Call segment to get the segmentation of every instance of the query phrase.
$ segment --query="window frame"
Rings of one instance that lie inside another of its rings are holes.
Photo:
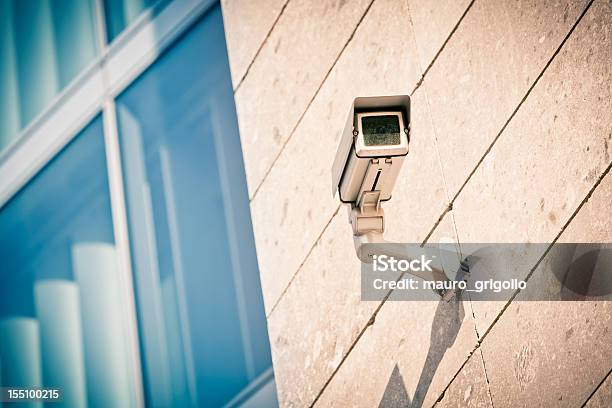
[[[134,356],[132,376],[136,394],[136,406],[144,407],[144,395],[138,326],[136,311],[126,206],[115,104],[116,97],[144,72],[167,49],[211,8],[220,0],[159,0],[150,8],[144,12],[108,45],[103,0],[94,0],[94,10],[96,21],[96,34],[99,50],[96,59],[65,87],[42,112],[33,119],[0,154],[0,210],[101,112],[102,118],[114,237],[118,255],[123,297],[131,307],[126,311],[130,325],[130,353]]]
[[[106,44],[106,32],[103,13],[103,0],[95,0],[96,28],[100,51],[96,59],[54,98],[52,102],[25,127],[19,133],[13,142],[0,153],[0,209],[13,196],[85,126],[99,113],[107,109],[106,103],[108,99],[113,100],[144,71],[196,21],[220,0],[160,0],[115,38],[111,44]]]

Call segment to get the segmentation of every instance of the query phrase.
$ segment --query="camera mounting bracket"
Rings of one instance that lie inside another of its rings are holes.
[[[350,222],[352,226],[354,235],[362,235],[368,233],[378,233],[382,234],[384,231],[384,212],[380,204],[380,198],[381,192],[377,190],[375,191],[367,191],[363,193],[358,207],[351,203]]]
[[[358,257],[363,263],[372,263],[374,255],[385,255],[398,259],[404,259],[410,261],[417,258],[420,254],[416,253],[410,253],[410,248],[405,245],[386,241],[383,236],[384,232],[384,211],[381,206],[379,191],[369,191],[363,193],[359,206],[351,205],[349,220],[352,227],[355,250]],[[444,282],[450,280],[443,270],[432,266],[430,271],[409,271],[410,274],[426,281],[440,281]],[[466,281],[469,277],[469,265],[462,260],[454,280],[459,281]],[[460,291],[458,288],[445,291],[436,291],[441,299],[448,302],[457,297]],[[386,244],[374,247],[367,244]]]

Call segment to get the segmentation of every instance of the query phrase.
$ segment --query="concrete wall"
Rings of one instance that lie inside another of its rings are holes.
[[[416,406],[579,406],[587,401],[591,407],[612,406],[612,302],[468,302],[453,305],[434,302],[361,302],[359,265],[354,252],[346,211],[330,193],[330,168],[349,106],[355,96],[409,93],[412,97],[412,145],[391,202],[385,204],[388,239],[403,242],[434,242],[446,236],[461,242],[611,242],[612,166],[612,5],[611,1],[393,0],[222,0],[251,207],[279,396],[282,406],[404,406],[411,402]]]

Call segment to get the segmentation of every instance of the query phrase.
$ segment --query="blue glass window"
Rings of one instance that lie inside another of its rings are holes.
[[[135,398],[132,372],[140,368],[129,365],[135,360],[125,311],[132,301],[122,296],[121,276],[114,241],[102,124],[99,116],[93,121],[0,210],[0,345],[0,385],[16,387],[50,387],[62,389],[64,406],[82,407],[134,406]]]
[[[269,393],[268,405],[276,403],[271,364],[271,357],[249,209],[249,204],[220,8],[217,4],[188,32],[116,100],[137,300],[147,403],[151,406],[222,406],[246,401],[256,393]]]

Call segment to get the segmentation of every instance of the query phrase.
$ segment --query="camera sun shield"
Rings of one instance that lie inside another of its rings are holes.
[[[339,190],[340,201],[358,206],[365,192],[378,191],[380,201],[389,200],[404,158],[408,153],[410,121],[410,98],[406,95],[356,98],[350,110],[332,169],[332,183],[333,195]]]

